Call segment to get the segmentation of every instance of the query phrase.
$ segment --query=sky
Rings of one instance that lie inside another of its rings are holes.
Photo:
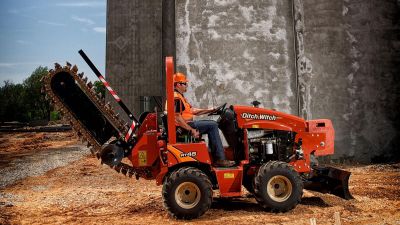
[[[75,0],[0,0],[0,86],[4,86],[4,81],[8,80],[14,83],[22,83],[24,79],[28,78],[37,67],[42,66],[53,68],[56,61],[62,65],[67,61],[78,66],[80,72],[84,72],[90,80],[95,81],[96,77],[77,52],[82,48],[103,75],[104,75],[105,67],[106,32],[106,0],[85,0],[83,1]]]

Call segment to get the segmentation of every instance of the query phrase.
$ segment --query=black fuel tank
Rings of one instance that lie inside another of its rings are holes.
[[[235,160],[239,160],[243,159],[243,155],[244,151],[243,152],[243,147],[241,144],[242,137],[242,133],[241,129],[238,129],[237,124],[235,113],[232,108],[232,105],[231,107],[224,110],[224,111],[221,115],[218,121],[219,127],[223,134],[230,147],[233,148],[235,156]]]

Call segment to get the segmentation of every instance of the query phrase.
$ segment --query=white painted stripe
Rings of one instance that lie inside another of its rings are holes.
[[[125,141],[128,141],[131,136],[132,133],[135,126],[135,122],[133,121],[131,126],[126,136],[125,137]]]

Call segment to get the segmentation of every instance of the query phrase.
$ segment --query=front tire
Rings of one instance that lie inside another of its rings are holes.
[[[163,185],[162,195],[163,193],[164,205],[170,215],[178,219],[192,219],[197,218],[204,214],[210,207],[212,202],[212,185],[207,175],[197,168],[191,167],[184,167],[172,172]]]
[[[258,202],[263,208],[268,209],[274,212],[285,212],[291,210],[299,203],[300,203],[303,192],[303,183],[298,173],[294,170],[292,166],[284,162],[274,161],[270,161],[261,166],[255,178],[254,187],[255,197]]]

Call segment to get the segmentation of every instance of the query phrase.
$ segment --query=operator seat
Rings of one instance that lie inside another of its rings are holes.
[[[139,117],[139,120],[138,120],[141,125],[145,119],[150,112],[148,111],[144,111],[146,112],[141,113]]]
[[[177,142],[187,143],[191,143],[196,142],[195,140],[186,129],[181,128],[183,127],[176,126],[176,134]],[[167,114],[163,113],[161,116],[162,123],[164,128],[164,131],[162,135],[166,140],[168,137],[168,125]]]

